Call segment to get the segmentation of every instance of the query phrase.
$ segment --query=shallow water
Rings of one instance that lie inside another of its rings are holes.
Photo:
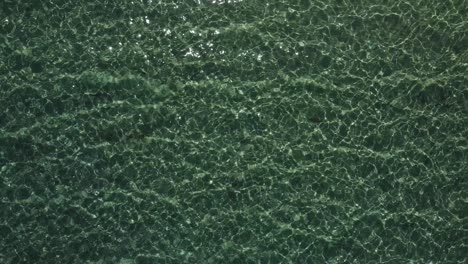
[[[6,1],[0,13],[0,129],[0,263],[6,263],[368,263],[466,263],[468,247],[468,170],[467,7],[465,1],[321,1],[206,1],[59,1],[52,3],[40,1]]]

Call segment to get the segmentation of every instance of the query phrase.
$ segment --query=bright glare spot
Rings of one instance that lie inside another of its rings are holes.
[[[193,48],[189,48],[189,51],[184,55],[186,56],[190,56],[200,58],[200,54],[192,49]]]
[[[242,1],[243,0],[226,0],[228,1],[224,0],[211,0],[211,3],[214,4],[223,4],[238,3]]]

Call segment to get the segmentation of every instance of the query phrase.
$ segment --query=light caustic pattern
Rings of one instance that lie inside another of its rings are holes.
[[[226,1],[212,0],[156,1],[2,1],[0,12],[0,263],[412,263],[467,263],[468,243],[468,171],[467,6],[465,1],[350,1],[260,0]]]

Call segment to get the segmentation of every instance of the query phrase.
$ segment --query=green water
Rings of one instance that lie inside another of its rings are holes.
[[[0,263],[91,263],[95,264],[208,263],[468,263],[468,6],[464,0],[440,1],[364,1],[248,0],[122,1],[23,1],[0,0]]]

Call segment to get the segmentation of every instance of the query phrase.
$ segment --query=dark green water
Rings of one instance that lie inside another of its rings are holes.
[[[468,263],[468,5],[465,0],[439,1],[355,1],[258,0],[110,1],[52,1],[0,0],[0,263],[87,263],[91,264],[208,263]]]

